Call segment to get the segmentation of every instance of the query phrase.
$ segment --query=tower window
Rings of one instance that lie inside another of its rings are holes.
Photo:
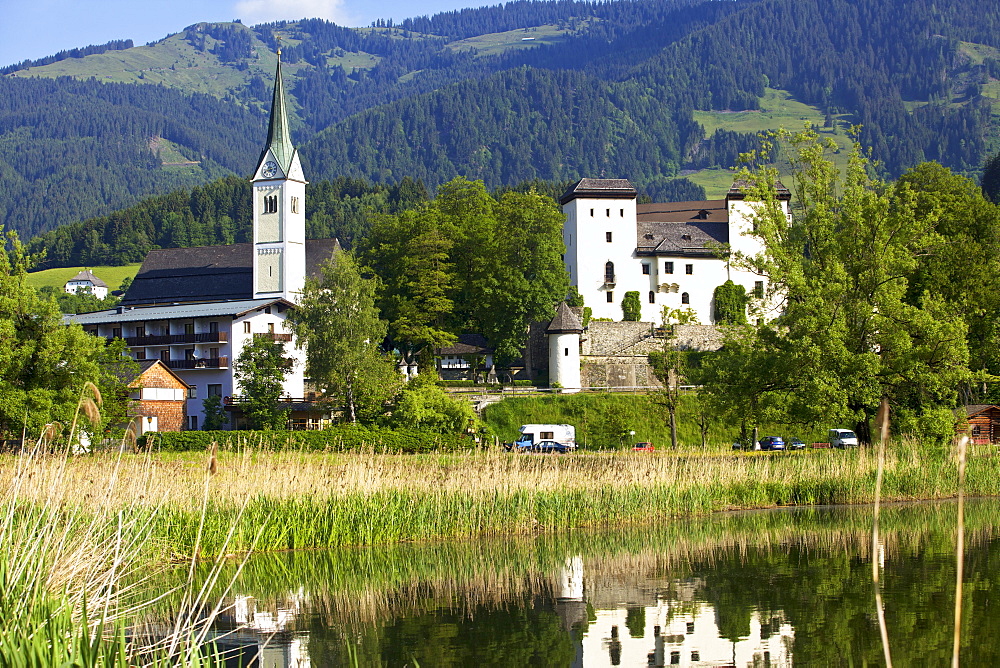
[[[648,294],[648,301],[651,305],[655,303],[655,292],[653,291],[649,291]]]
[[[606,209],[606,216],[609,217],[610,217],[610,209]]]
[[[689,274],[693,274],[693,264],[686,264],[685,267],[685,273],[691,275]]]
[[[592,207],[590,210],[590,216],[593,217],[594,215],[594,210]]]
[[[291,213],[295,214],[299,213],[299,198],[294,196],[293,196],[290,203]]]
[[[612,241],[612,232],[608,231],[607,233],[606,231],[606,241],[607,243],[611,243]]]
[[[609,303],[613,303],[613,291],[607,291],[606,294],[606,301]]]
[[[642,274],[645,275],[650,275],[650,264],[646,263],[642,263]]]
[[[674,263],[672,262],[665,262],[664,267],[664,273],[667,274],[673,274],[674,272]]]
[[[684,304],[690,304],[689,293],[685,292],[681,294],[681,303]]]
[[[569,354],[569,348],[564,348],[564,356],[568,356]]]
[[[620,209],[620,217],[624,217],[624,209]]]

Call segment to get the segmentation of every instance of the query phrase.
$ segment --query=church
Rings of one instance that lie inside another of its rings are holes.
[[[295,346],[295,338],[286,324],[287,314],[301,296],[306,277],[318,275],[321,267],[340,248],[336,239],[305,240],[305,180],[298,153],[290,138],[279,51],[267,138],[252,179],[253,215],[252,242],[232,245],[154,250],[148,253],[135,279],[116,309],[68,316],[66,321],[79,323],[87,332],[103,337],[124,339],[133,358],[140,361],[157,359],[187,384],[184,427],[197,430],[203,415],[203,400],[218,394],[230,408],[239,392],[232,365],[248,343],[259,336],[282,343],[291,367],[284,381],[284,393],[293,409],[307,407],[304,370],[306,353]]]

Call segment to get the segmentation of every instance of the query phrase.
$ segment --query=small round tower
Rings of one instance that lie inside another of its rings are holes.
[[[549,379],[550,387],[562,388],[563,392],[578,392],[581,387],[580,340],[583,329],[581,321],[565,302],[561,302],[555,316],[546,330],[549,348]]]

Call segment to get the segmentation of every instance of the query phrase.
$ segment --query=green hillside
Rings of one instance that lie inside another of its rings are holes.
[[[65,267],[45,270],[29,273],[27,277],[28,284],[37,289],[49,286],[57,288],[62,288],[68,280],[87,267]],[[142,263],[134,263],[122,266],[105,266],[89,267],[94,274],[108,285],[110,290],[116,290],[126,278],[134,278]]]

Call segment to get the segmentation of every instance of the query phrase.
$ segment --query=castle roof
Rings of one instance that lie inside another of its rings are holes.
[[[727,193],[727,199],[744,199],[746,190],[752,188],[756,187],[756,183],[743,179],[736,179]],[[779,181],[775,181],[773,185],[776,193],[779,200],[791,200],[791,191]]]
[[[557,308],[556,314],[545,331],[549,334],[560,333],[582,333],[584,328],[580,320],[564,300]]]
[[[69,280],[68,282],[81,281],[87,281],[96,287],[108,287],[106,283],[95,275],[89,268],[81,271]]]
[[[573,199],[582,198],[621,199],[636,199],[637,191],[630,181],[626,179],[605,179],[583,178],[571,186],[559,199],[560,205],[564,205]]]
[[[139,271],[120,303],[125,306],[235,300],[250,300],[253,295],[253,251],[251,243],[154,250],[148,253]],[[322,263],[331,258],[340,247],[336,239],[306,240],[306,277],[318,276]]]

